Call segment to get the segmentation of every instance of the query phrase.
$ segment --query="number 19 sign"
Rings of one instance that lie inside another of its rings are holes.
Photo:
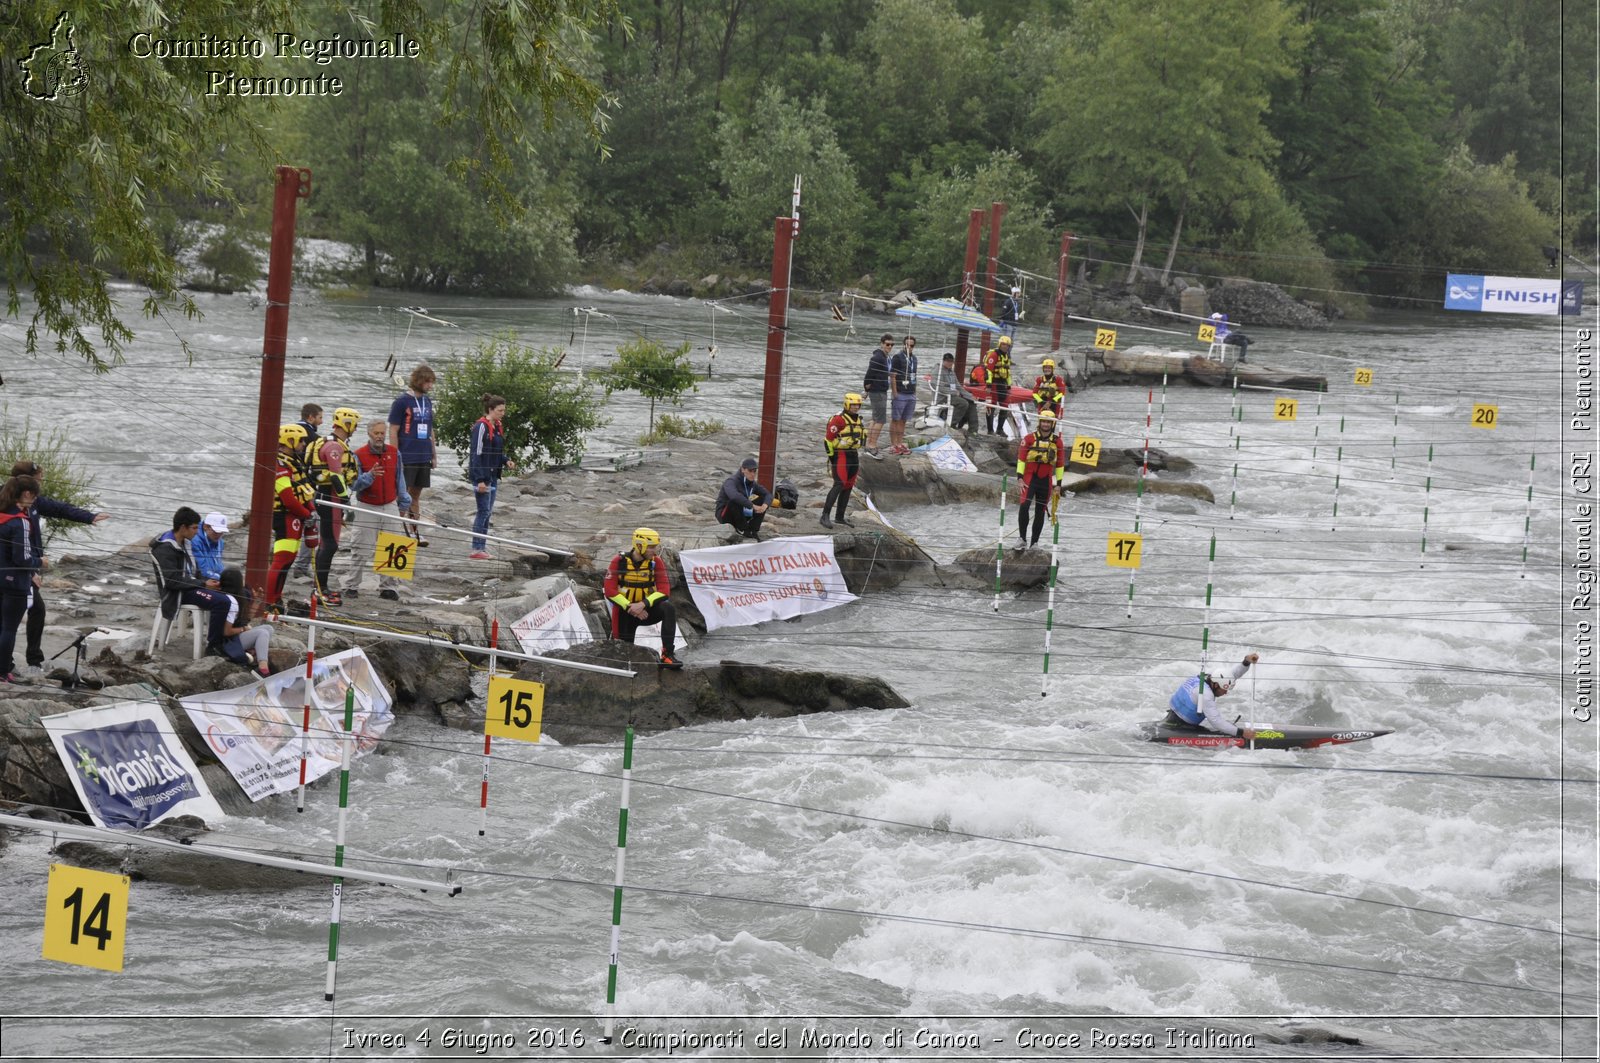
[[[539,741],[545,687],[540,683],[515,679],[508,676],[493,676],[489,682],[485,723],[485,735],[534,742]]]

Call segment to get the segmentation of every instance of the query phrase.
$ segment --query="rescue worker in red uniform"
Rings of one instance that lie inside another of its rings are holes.
[[[315,488],[316,508],[320,531],[320,542],[315,557],[315,595],[320,605],[342,605],[342,595],[330,586],[331,567],[339,546],[344,511],[324,504],[329,501],[348,506],[351,501],[351,486],[359,476],[360,470],[353,451],[348,443],[359,423],[359,412],[345,406],[333,411],[331,435],[310,452],[310,475]]]
[[[986,428],[992,434],[998,430],[1003,432],[1003,426],[1009,414],[1007,409],[1011,382],[1011,357],[1012,337],[1003,334],[999,339],[996,347],[990,350],[985,357],[984,362],[991,391],[991,402],[995,405],[986,411]]]
[[[298,553],[305,523],[315,517],[311,506],[314,490],[301,458],[307,435],[305,428],[298,424],[288,424],[280,426],[280,443],[274,481],[273,529],[274,537],[273,557],[268,571],[265,608],[274,613],[281,611],[281,599],[289,568]]]
[[[666,564],[660,557],[660,537],[653,529],[641,527],[634,530],[630,551],[615,556],[610,563],[603,587],[604,594],[612,606],[612,636],[632,645],[638,626],[657,623],[661,625],[661,667],[679,670],[684,665],[675,652],[676,610],[669,599],[670,585]]]
[[[1019,449],[1016,470],[1019,480],[1019,532],[1021,539],[1020,550],[1037,544],[1053,493],[1059,489],[1064,477],[1067,447],[1055,432],[1056,418],[1052,412],[1040,411],[1038,430],[1025,436]],[[1033,508],[1031,542],[1028,528],[1030,504]]]
[[[865,430],[859,413],[863,397],[856,393],[847,393],[844,397],[843,410],[828,421],[824,442],[833,483],[823,507],[820,521],[823,526],[831,528],[835,523],[854,526],[845,516],[846,510],[859,468],[859,454],[865,438]],[[836,516],[830,518],[830,510],[834,509],[836,503]]]
[[[1041,366],[1043,373],[1034,381],[1033,396],[1038,412],[1042,414],[1047,408],[1059,418],[1063,408],[1063,396],[1076,391],[1067,379],[1055,374],[1055,361],[1047,358],[1042,361]]]

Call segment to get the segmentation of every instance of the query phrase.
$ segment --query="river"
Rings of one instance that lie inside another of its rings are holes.
[[[892,683],[912,708],[697,727],[638,739],[633,765],[616,1011],[621,1039],[603,1047],[622,744],[498,750],[488,835],[477,835],[481,739],[406,717],[353,773],[347,862],[464,884],[457,898],[356,884],[345,890],[336,1001],[324,1002],[329,885],[200,893],[175,884],[135,882],[120,975],[39,959],[48,843],[21,837],[0,858],[0,977],[5,1058],[655,1058],[674,1055],[914,1058],[1594,1058],[1596,990],[1596,726],[1573,719],[1562,683],[1578,618],[1563,593],[1562,525],[1574,503],[1564,455],[1563,330],[1552,320],[1418,312],[1304,333],[1252,329],[1252,362],[1327,374],[1327,396],[1302,395],[1295,420],[1274,420],[1272,392],[1096,386],[1068,401],[1069,430],[1121,446],[1150,442],[1194,461],[1218,503],[1152,494],[1079,496],[1064,503],[1049,679],[1042,675],[1046,598],[932,589],[881,593],[802,621],[720,631],[694,643],[693,657],[867,670]],[[55,352],[24,360],[17,325],[0,327],[7,418],[64,431],[116,516],[79,549],[109,552],[185,503],[237,513],[246,505],[262,312],[245,297],[200,297],[204,320],[140,319],[125,366],[102,376]],[[384,376],[498,331],[570,350],[567,367],[595,367],[635,333],[688,344],[714,371],[681,412],[754,429],[765,346],[765,307],[582,291],[555,301],[430,300],[445,328],[397,311],[395,292],[355,300],[296,293],[284,405],[350,403],[377,417],[396,390]],[[1395,729],[1372,743],[1304,752],[1168,750],[1140,739],[1199,656],[1205,629],[1213,663],[1259,651],[1262,665],[1229,698],[1248,721]],[[790,335],[782,430],[813,433],[858,375],[884,319],[800,311]],[[337,793],[323,787],[300,816],[285,798],[219,825],[239,842],[331,858]],[[995,541],[995,507],[971,505],[890,513],[938,559]],[[619,393],[593,448],[613,449],[643,426],[644,403]],[[1139,523],[1142,567],[1108,567],[1106,537]],[[1314,1027],[1361,1040],[1360,1047],[1292,1038]],[[1498,407],[1493,430],[1472,425],[1474,405]],[[925,359],[951,341],[919,326]]]

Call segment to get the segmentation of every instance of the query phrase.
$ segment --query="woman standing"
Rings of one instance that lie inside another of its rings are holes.
[[[431,473],[436,464],[436,442],[434,436],[434,408],[430,393],[436,383],[436,373],[424,363],[411,372],[409,390],[396,397],[388,413],[389,443],[398,449],[404,479],[411,498],[408,516],[415,520],[420,518],[420,500],[423,489],[431,485]],[[418,542],[418,546],[425,547],[429,544],[416,525],[404,526]]]
[[[485,393],[482,397],[484,415],[473,425],[469,463],[469,479],[474,485],[476,504],[476,516],[474,521],[471,559],[482,560],[491,559],[484,536],[487,532],[502,469],[515,469],[515,464],[506,458],[502,423],[506,409],[506,400],[503,396]]]
[[[264,678],[271,674],[269,650],[273,625],[264,623],[250,627],[258,612],[256,602],[245,585],[241,570],[235,566],[223,570],[220,580],[220,591],[229,598],[231,604],[223,626],[224,654],[231,660],[255,671]]]
[[[38,498],[41,488],[38,479],[32,476],[13,476],[0,487],[0,683],[20,683],[14,669],[14,648],[38,578],[39,560],[32,544],[29,511]]]

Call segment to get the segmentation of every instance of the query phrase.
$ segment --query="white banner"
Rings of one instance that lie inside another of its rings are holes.
[[[967,472],[977,472],[978,468],[968,457],[960,445],[953,437],[946,435],[933,442],[914,448],[912,453],[925,453],[936,468],[944,471]]]
[[[1547,315],[1577,315],[1582,310],[1582,281],[1556,279],[1455,274],[1447,274],[1444,308],[1450,310]]]
[[[40,718],[82,802],[97,827],[121,830],[140,830],[171,816],[191,814],[213,823],[224,816],[197,769],[174,733],[171,722],[156,702],[140,702],[85,709]]]
[[[826,610],[856,600],[849,591],[834,556],[832,536],[784,537],[763,542],[679,552],[685,581],[710,630],[728,626],[743,626]]]
[[[212,750],[252,801],[298,787],[302,742],[307,742],[306,778],[309,782],[339,767],[346,690],[355,690],[353,732],[356,737],[355,757],[370,751],[393,721],[391,694],[359,647],[314,660],[310,728],[302,739],[306,684],[304,667],[277,673],[247,686],[180,699],[181,703]]]
[[[512,624],[512,630],[521,644],[523,653],[540,655],[594,640],[593,633],[572,589],[568,587]]]

